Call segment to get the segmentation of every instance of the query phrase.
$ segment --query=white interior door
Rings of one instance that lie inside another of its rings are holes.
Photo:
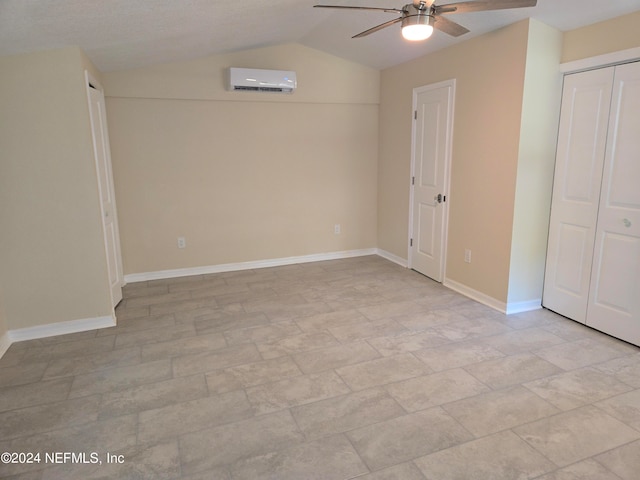
[[[640,346],[640,62],[616,66],[609,124],[609,131],[605,159],[593,261],[593,271],[587,313],[586,324]]]
[[[456,83],[453,80],[420,88],[414,90],[414,122],[412,148],[412,178],[409,267],[441,283],[444,276],[445,243],[447,214],[447,195],[453,124],[453,106]]]
[[[614,69],[608,68],[565,76],[564,83],[556,160],[543,301],[545,307],[580,322],[585,323],[591,273],[591,269],[607,133],[607,127]]]
[[[95,88],[87,81],[91,125],[101,207],[108,274],[108,278],[111,294],[111,301],[114,308],[122,299],[123,276],[121,255],[113,181],[104,96],[102,91]]]

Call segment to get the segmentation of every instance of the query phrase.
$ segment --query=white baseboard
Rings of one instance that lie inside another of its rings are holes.
[[[536,310],[542,308],[541,298],[528,301],[518,302],[507,302],[506,314],[512,314],[519,313]]]
[[[9,332],[5,332],[0,338],[0,360],[9,348],[11,346],[12,342],[9,335]]]
[[[377,255],[401,266],[407,268],[408,261],[384,250],[372,248],[366,249],[300,256],[258,261],[234,263],[200,267],[160,271],[126,275],[125,282],[131,283],[143,281],[211,273],[216,273],[278,266],[371,255]],[[105,316],[86,319],[67,321],[12,330],[4,333],[0,338],[0,359],[4,355],[13,342],[28,340],[111,327],[116,325],[116,320],[114,316]],[[472,299],[503,313],[510,314],[524,312],[542,308],[540,299],[522,302],[514,302],[507,304],[458,282],[445,277],[443,285]]]
[[[448,278],[445,278],[443,285],[453,290],[494,309],[502,313],[506,313],[507,307],[506,303],[503,302],[496,299],[465,285]]]
[[[381,256],[381,257],[386,259],[403,267],[406,268],[408,267],[408,261],[405,259],[396,255],[381,249],[377,249],[377,255]]]
[[[507,315],[535,310],[542,308],[541,303],[541,299],[534,299],[529,301],[505,303],[460,283],[450,279],[446,278],[443,285],[455,291]]]
[[[116,325],[116,320],[114,316],[99,317],[59,322],[31,327],[22,328],[8,331],[7,334],[11,343],[15,342],[48,337],[97,329],[112,327]]]
[[[264,260],[233,263],[158,271],[124,275],[124,279],[127,284],[132,283],[145,281],[180,277],[197,275],[227,272],[272,267],[329,260],[339,259],[378,254],[378,248],[333,252]]]

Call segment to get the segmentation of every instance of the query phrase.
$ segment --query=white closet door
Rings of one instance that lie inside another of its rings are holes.
[[[124,283],[115,199],[106,116],[104,93],[93,87],[87,82],[89,102],[90,122],[92,131],[99,192],[100,196],[106,257],[107,274],[111,293],[111,306],[115,308],[123,297],[122,288]]]
[[[603,176],[594,253],[592,278],[587,313],[587,325],[640,346],[640,62],[616,67]]]
[[[564,82],[554,183],[543,300],[544,307],[585,324],[591,273],[591,269],[607,133],[607,126],[614,69],[609,68],[565,76]]]

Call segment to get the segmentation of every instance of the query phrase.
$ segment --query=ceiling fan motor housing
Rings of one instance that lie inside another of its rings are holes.
[[[433,26],[434,21],[433,10],[432,6],[425,9],[422,1],[417,8],[414,4],[407,4],[403,10],[401,27],[404,27],[414,25],[428,25]]]

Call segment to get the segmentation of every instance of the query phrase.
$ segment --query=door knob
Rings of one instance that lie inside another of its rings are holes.
[[[443,199],[443,197],[441,193],[440,193],[434,197],[434,202],[437,203],[442,203]]]

